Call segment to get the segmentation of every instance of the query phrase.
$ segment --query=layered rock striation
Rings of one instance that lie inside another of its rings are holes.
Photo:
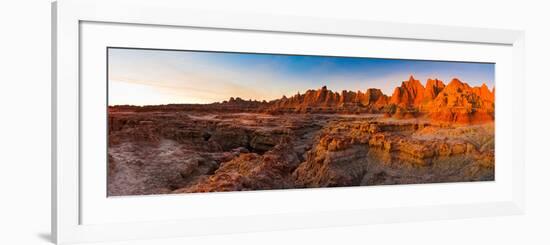
[[[485,84],[475,88],[455,78],[447,84],[437,79],[428,79],[425,84],[411,76],[388,96],[379,89],[371,88],[364,91],[348,91],[334,92],[325,87],[270,101],[245,100],[237,97],[219,103],[186,105],[180,104],[149,106],[111,106],[108,110],[108,196],[174,193],[207,192],[395,184],[407,184],[464,181],[494,181],[494,114],[495,92]]]
[[[492,126],[474,126],[443,129],[425,122],[408,122],[402,123],[374,121],[340,121],[328,125],[322,130],[314,143],[314,147],[307,154],[305,161],[299,165],[293,174],[296,180],[297,187],[326,187],[425,183],[461,181],[478,181],[494,179],[494,142],[491,137],[493,130]]]
[[[427,119],[400,120],[379,115],[335,115],[299,113],[276,115],[261,113],[208,113],[186,112],[109,112],[108,187],[108,196],[174,193],[207,192],[374,185],[494,180],[494,123],[474,125],[440,124]]]
[[[344,90],[340,93],[329,90],[324,86],[317,90],[309,90],[302,94],[299,93],[289,98],[285,97],[271,102],[266,110],[271,113],[286,113],[290,112],[307,113],[332,113],[336,112],[353,113],[369,112],[372,113],[381,112],[383,108],[387,103],[388,97],[382,93],[379,89],[370,88],[366,92],[358,91],[350,91]]]
[[[438,122],[463,123],[481,123],[494,121],[494,90],[490,91],[486,84],[479,87],[472,87],[456,78],[446,85],[440,79],[428,79],[425,86],[412,76],[407,81],[403,81],[401,85],[395,88],[391,96],[384,95],[381,90],[371,88],[364,93],[360,91],[355,92],[345,90],[340,93],[331,91],[324,86],[317,90],[308,90],[303,95],[299,93],[289,98],[285,97],[270,102],[259,110],[273,113],[384,113],[390,117],[401,118],[408,118],[427,117]]]

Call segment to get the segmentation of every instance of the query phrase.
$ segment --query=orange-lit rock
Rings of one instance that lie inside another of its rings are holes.
[[[472,88],[467,84],[455,78],[437,95],[435,99],[427,104],[423,109],[427,113],[429,114],[430,118],[436,121],[462,123],[460,124],[489,122],[494,120],[494,99],[491,92],[488,89],[486,85]]]
[[[424,95],[424,99],[423,103],[429,102],[430,101],[436,98],[439,93],[445,88],[445,84],[440,80],[436,79],[428,79],[426,85],[426,87]]]
[[[407,108],[408,107],[416,107],[423,103],[425,89],[423,85],[421,84],[419,80],[415,80],[413,76],[411,75],[408,81],[403,81],[400,87],[396,87],[390,99],[390,103],[398,106]]]
[[[456,78],[451,80],[448,85],[438,79],[428,79],[425,86],[411,75],[408,80],[402,82],[400,86],[395,88],[390,98],[379,89],[370,88],[365,91],[352,91],[344,90],[340,92],[335,92],[324,86],[318,89],[311,89],[301,93],[297,93],[289,97],[285,96],[268,102],[264,101],[246,100],[236,97],[224,102],[201,105],[177,105],[179,104],[140,107],[136,106],[124,106],[110,107],[109,111],[128,110],[137,112],[152,111],[186,111],[209,112],[242,112],[279,114],[294,113],[319,114],[325,113],[330,114],[347,114],[378,113],[398,119],[429,118],[438,122],[467,124],[489,122],[494,120],[494,102],[495,88],[489,89],[486,84],[476,87],[472,87]],[[122,126],[120,120],[111,124],[114,128]],[[125,122],[131,124],[140,122]]]

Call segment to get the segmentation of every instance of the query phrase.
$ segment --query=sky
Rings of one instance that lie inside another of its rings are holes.
[[[479,63],[372,58],[316,56],[274,54],[262,54],[138,49],[108,48],[108,67],[109,105],[152,105],[178,103],[191,104],[220,102],[233,97],[256,100],[271,100],[304,92],[309,89],[317,89],[324,86],[333,91],[365,91],[369,88],[380,88],[386,95],[391,95],[393,90],[412,75],[424,85],[428,78],[438,78],[446,84],[454,77],[473,86],[479,86],[484,82],[492,89],[494,85],[494,63]]]

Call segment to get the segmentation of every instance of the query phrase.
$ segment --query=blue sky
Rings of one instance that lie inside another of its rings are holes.
[[[428,78],[438,78],[447,83],[455,77],[473,86],[478,86],[485,82],[491,89],[494,85],[494,64],[482,63],[450,62],[368,58],[286,55],[181,51],[109,48],[109,104],[134,104],[138,105],[176,103],[209,103],[226,100],[230,97],[240,97],[244,99],[270,100],[290,95],[310,89],[316,89],[325,85],[333,91],[350,90],[355,91],[359,90],[364,91],[369,88],[380,88],[384,93],[391,95],[392,91],[411,75],[418,79],[424,84]]]

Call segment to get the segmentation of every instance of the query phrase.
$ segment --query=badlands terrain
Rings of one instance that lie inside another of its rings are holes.
[[[494,91],[483,85],[475,88],[455,78],[447,84],[436,79],[426,81],[425,85],[411,77],[394,90],[391,96],[384,95],[379,89],[334,92],[325,87],[271,101],[253,101],[236,98],[214,104],[181,104],[150,106],[110,106],[108,110],[109,143],[108,152],[108,196],[206,192],[379,185],[432,183],[494,180]]]

